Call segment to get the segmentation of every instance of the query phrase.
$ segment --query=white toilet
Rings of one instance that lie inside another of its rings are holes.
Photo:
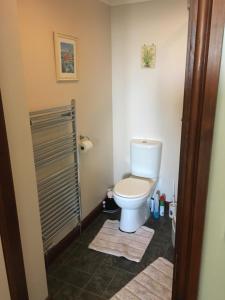
[[[120,230],[127,232],[134,232],[146,222],[150,215],[150,206],[147,200],[150,199],[154,192],[158,181],[161,161],[162,142],[144,139],[135,139],[131,141],[131,177],[122,180],[115,185],[113,192],[115,201],[121,209]]]

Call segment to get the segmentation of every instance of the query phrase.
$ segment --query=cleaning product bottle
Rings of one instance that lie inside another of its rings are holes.
[[[165,212],[165,194],[162,194],[160,197],[160,205],[159,203],[160,207],[160,216],[164,216]]]
[[[154,216],[154,204],[155,200],[154,202],[154,197],[151,197],[150,206],[151,217],[152,216]]]
[[[157,191],[155,196],[154,207],[154,218],[155,220],[159,219],[160,215],[159,214],[159,203],[160,193],[161,192]]]

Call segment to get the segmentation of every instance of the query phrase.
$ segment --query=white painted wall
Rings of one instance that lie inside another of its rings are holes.
[[[215,123],[213,144],[210,171],[206,217],[205,221],[203,251],[202,256],[199,295],[198,300],[225,300],[225,286],[224,282],[225,274],[225,203],[224,199],[225,191],[224,179],[225,159],[225,141],[224,137],[225,131],[225,117],[224,119],[225,111],[225,43],[224,41],[221,69],[219,89],[218,95],[216,116]]]
[[[112,47],[113,121],[114,167],[114,182],[118,181],[126,174],[130,172],[129,159],[129,144],[132,137],[157,139],[163,141],[163,148],[161,170],[161,179],[158,187],[171,198],[172,194],[172,180],[178,181],[178,173],[181,127],[182,108],[183,98],[185,69],[187,36],[188,13],[186,0],[172,0],[168,1],[154,0],[150,2],[113,7],[111,15],[112,29]],[[156,69],[142,69],[141,64],[141,48],[144,43],[155,43],[157,47]]]

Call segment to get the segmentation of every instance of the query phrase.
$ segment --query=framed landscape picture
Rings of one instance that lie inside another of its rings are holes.
[[[78,39],[72,36],[66,35],[59,33],[54,33],[55,56],[56,66],[56,72],[57,80],[60,81],[68,81],[79,80],[78,73]]]

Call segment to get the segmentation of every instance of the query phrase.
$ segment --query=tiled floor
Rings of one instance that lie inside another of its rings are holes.
[[[65,250],[49,268],[47,272],[48,276],[48,281],[49,291],[53,300],[98,300],[109,299],[138,273],[144,269],[148,265],[160,256],[164,257],[173,262],[173,249],[171,241],[171,222],[168,217],[164,217],[157,221],[151,220],[145,225],[154,229],[155,233],[153,238],[146,251],[145,255],[140,263],[135,263],[124,258],[120,258],[91,250],[88,249],[88,245],[95,236],[103,224],[106,219],[119,219],[119,215],[113,215],[101,214],[81,235],[78,239],[71,244],[69,248]]]

